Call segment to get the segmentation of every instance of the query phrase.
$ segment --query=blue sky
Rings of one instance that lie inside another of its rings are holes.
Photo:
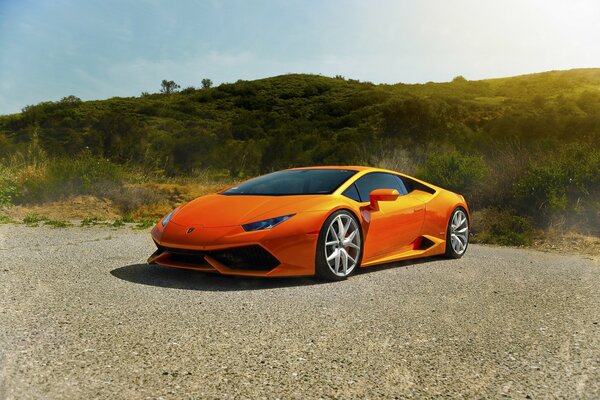
[[[117,96],[138,96],[142,91],[157,92],[162,79],[173,79],[183,87],[198,86],[203,78],[211,78],[216,84],[290,73],[317,73],[330,76],[339,75],[379,83],[447,81],[460,74],[470,80],[577,67],[600,67],[600,3],[596,0],[509,0],[499,1],[463,0],[362,0],[234,0],[212,1],[172,0],[0,0],[0,114],[18,112],[23,106],[72,94],[85,99],[99,99]]]

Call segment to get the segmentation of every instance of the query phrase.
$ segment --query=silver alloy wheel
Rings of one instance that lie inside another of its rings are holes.
[[[461,255],[466,249],[468,242],[468,237],[469,231],[468,220],[466,215],[463,210],[458,209],[455,213],[452,219],[450,232],[451,234],[451,241],[452,247],[456,254]]]
[[[340,277],[344,277],[348,275],[353,271],[357,264],[359,259],[361,248],[361,240],[358,226],[355,220],[351,216],[344,214],[339,214],[329,225],[325,239],[325,254],[328,266],[333,273]]]

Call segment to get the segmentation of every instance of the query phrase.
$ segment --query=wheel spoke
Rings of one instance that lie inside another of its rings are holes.
[[[454,233],[453,232],[452,237],[455,239],[460,243],[462,244],[462,242],[456,233]]]
[[[337,249],[336,254],[334,265],[335,272],[336,274],[339,273],[340,261],[341,256],[341,252],[338,250]]]
[[[330,229],[329,229],[333,237],[336,242],[338,241],[338,237],[333,226],[331,226]]]
[[[330,261],[334,259],[339,256],[339,249],[335,249],[327,258],[327,261]]]
[[[343,274],[345,275],[347,274],[348,264],[348,256],[347,252],[343,249],[341,249],[340,254],[342,259],[343,267]]]
[[[454,234],[452,234],[452,237],[454,241],[456,244],[455,248],[457,252],[461,252],[464,247],[464,244],[460,237]]]
[[[454,234],[451,239],[452,244],[453,248],[456,252],[459,252],[458,246],[459,244],[458,240]]]
[[[346,224],[344,226],[344,233],[341,239],[344,239],[346,236],[350,227],[352,221],[349,217],[348,220]]]
[[[343,240],[345,241],[343,242],[352,242],[353,240],[356,236],[358,231],[356,230],[355,230]]]
[[[325,245],[328,246],[333,245],[338,243],[338,241],[336,240],[328,242],[326,242]]]
[[[338,234],[337,236],[339,240],[341,240],[343,239],[345,235],[343,223],[341,217],[338,217],[337,221],[338,223]]]
[[[360,249],[360,246],[357,245],[352,242],[347,242],[349,243],[344,243],[344,246],[351,247],[356,249]]]
[[[356,263],[356,259],[351,256],[350,255],[347,251],[345,253],[347,258],[353,262],[351,263]]]

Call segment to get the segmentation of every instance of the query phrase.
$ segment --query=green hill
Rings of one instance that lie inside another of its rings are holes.
[[[195,168],[212,167],[250,175],[288,166],[316,164],[350,164],[362,161],[381,147],[430,148],[449,146],[468,151],[482,152],[500,142],[517,140],[524,145],[553,147],[568,142],[578,142],[597,146],[599,142],[600,69],[549,72],[508,78],[474,81],[456,79],[450,83],[379,85],[312,75],[288,75],[253,81],[240,81],[208,89],[187,89],[171,95],[153,94],[137,98],[113,98],[108,100],[80,102],[73,97],[26,107],[20,114],[0,118],[0,133],[3,146],[2,155],[19,150],[37,134],[42,147],[52,157],[77,154],[85,149],[118,163],[130,163],[154,170],[161,169],[168,175],[186,173]]]
[[[217,175],[236,179],[292,166],[328,164],[374,164],[397,167],[468,195],[476,208],[493,207],[510,209],[538,220],[546,220],[549,213],[562,215],[598,230],[600,122],[600,69],[579,69],[567,71],[556,71],[506,78],[472,81],[459,77],[447,83],[379,85],[340,78],[294,74],[252,81],[240,81],[207,89],[188,88],[173,94],[147,94],[137,97],[83,102],[72,96],[57,102],[47,102],[25,107],[21,113],[0,117],[0,158],[8,168],[32,163],[31,152],[41,152],[48,161],[80,155],[108,160],[145,176],[183,176],[207,170]]]

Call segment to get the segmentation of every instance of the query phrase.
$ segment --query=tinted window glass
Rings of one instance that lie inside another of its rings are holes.
[[[429,187],[411,179],[406,177],[400,177],[403,182],[406,188],[409,193],[417,189],[423,191],[427,193],[434,194],[435,190]]]
[[[358,202],[361,202],[361,200],[357,189],[355,184],[353,184],[347,188],[343,193],[343,195]]]
[[[408,190],[403,179],[401,177],[393,175],[398,180],[400,188],[399,193],[401,194],[399,195],[404,195],[408,193]]]
[[[360,197],[363,202],[369,201],[369,196],[372,191],[378,189],[395,189],[402,195],[406,194],[407,191],[403,183],[398,176],[393,175],[386,173],[375,172],[366,175],[357,180],[356,183]]]
[[[348,170],[322,169],[308,169],[304,170],[290,170],[280,171],[252,179],[232,188],[220,193],[226,195],[269,195],[274,196],[291,195],[314,194],[330,194],[348,179],[356,173],[356,171]]]

